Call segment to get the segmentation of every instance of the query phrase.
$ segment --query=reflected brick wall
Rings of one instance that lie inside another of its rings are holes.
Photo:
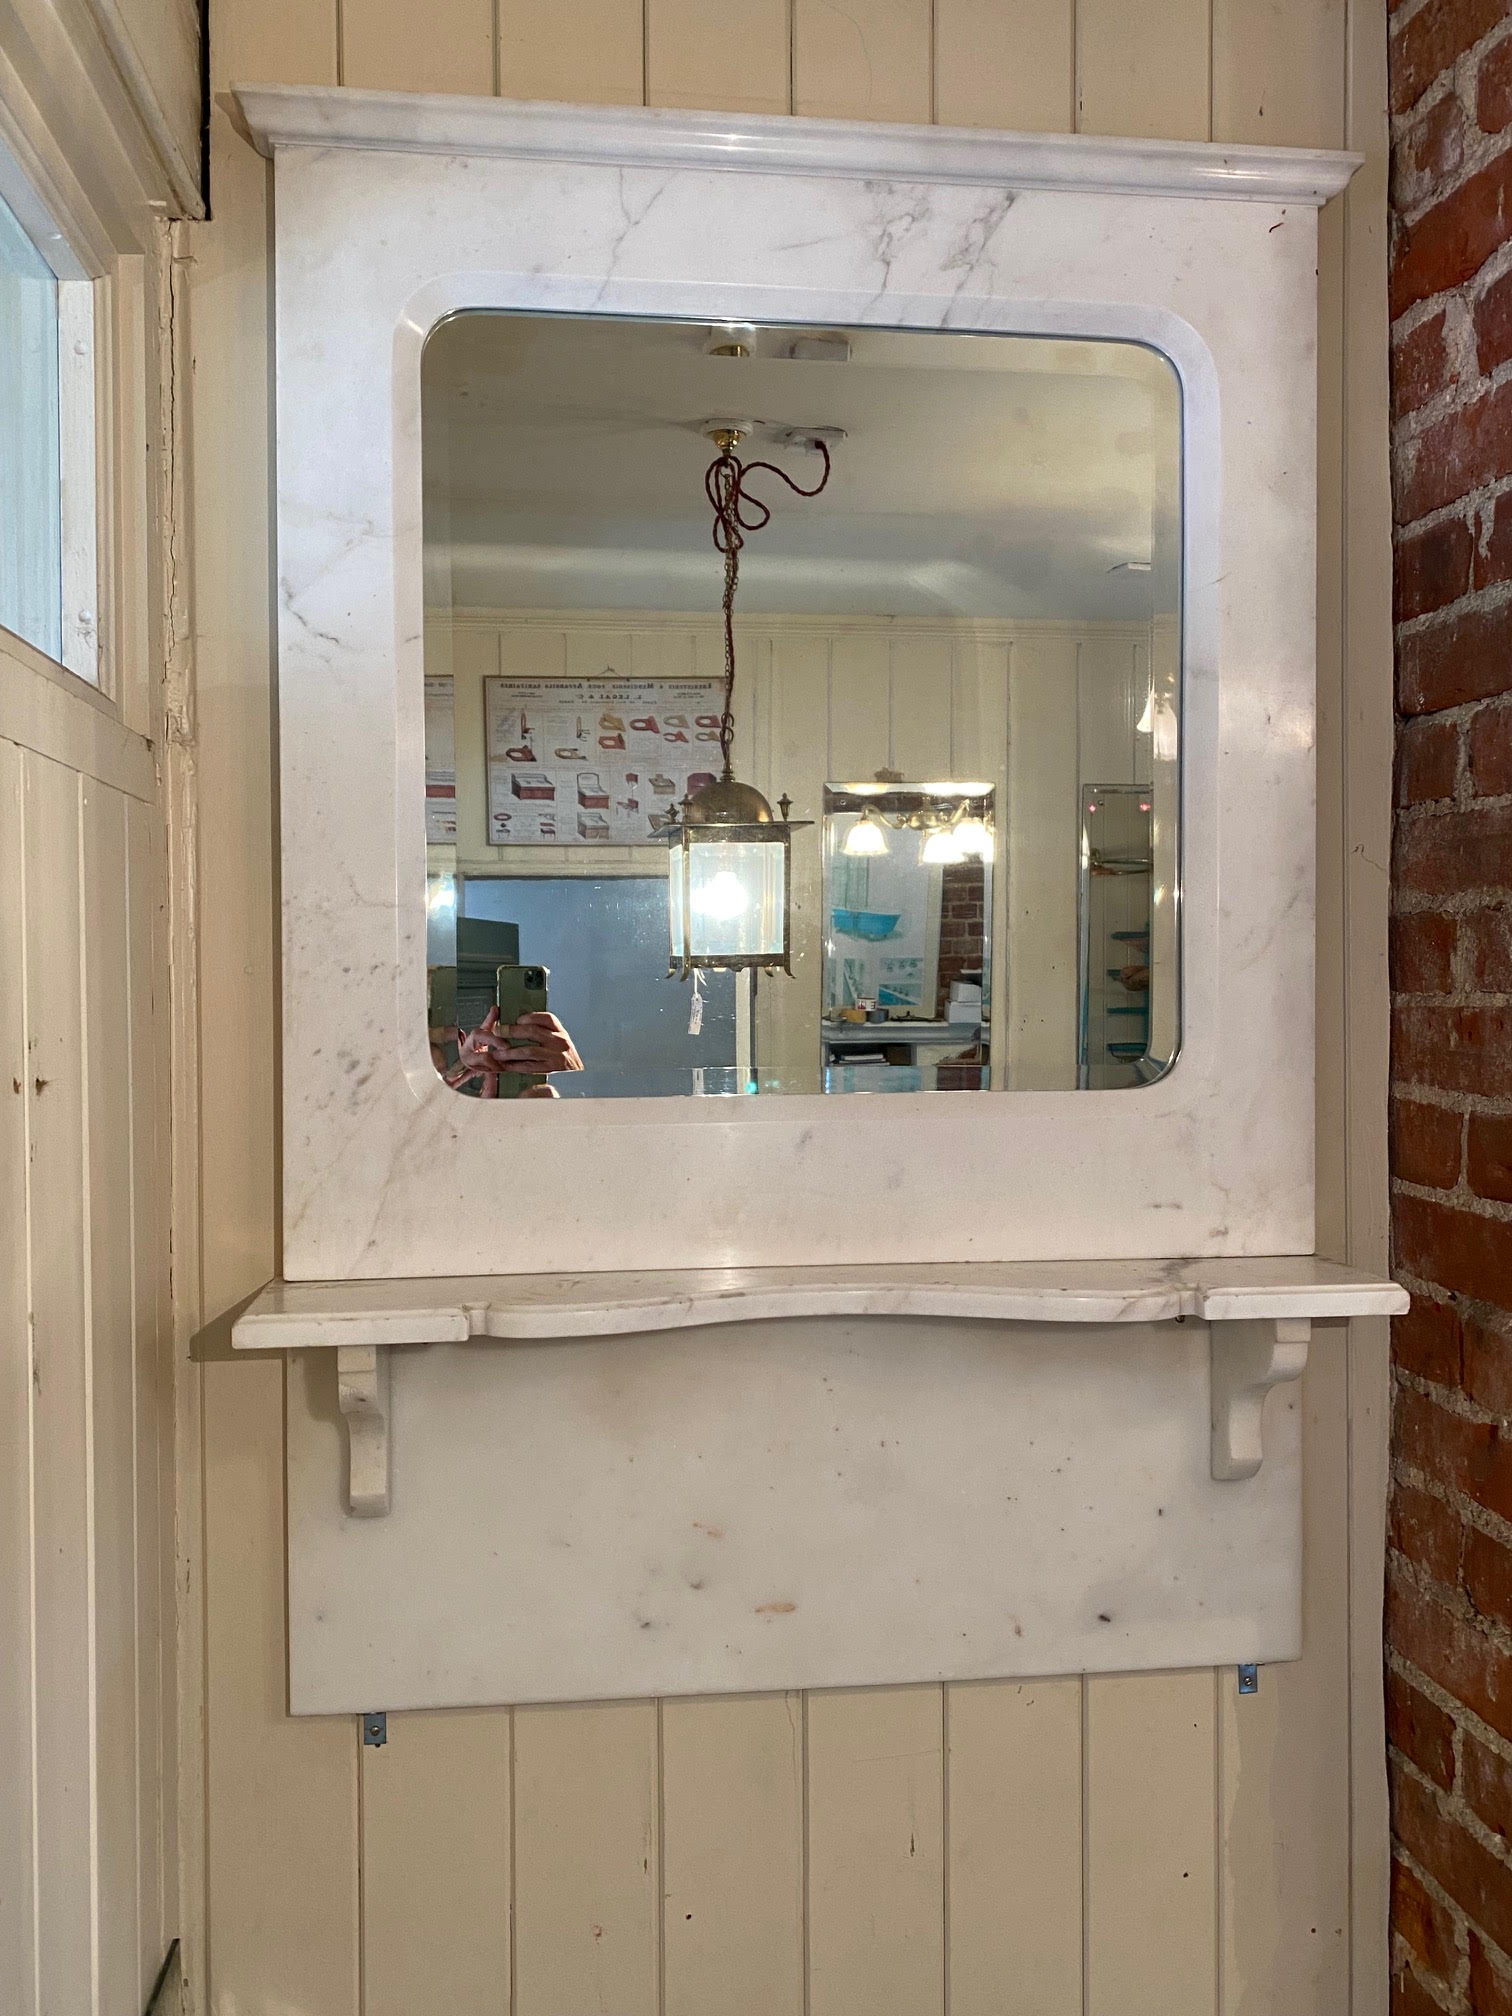
[[[935,1012],[943,1018],[951,984],[967,973],[979,974],[983,966],[985,922],[984,913],[985,875],[981,861],[971,861],[942,867],[941,924],[939,955],[939,979]]]
[[[1387,1629],[1388,1721],[1393,1787],[1393,2010],[1404,2016],[1512,2016],[1512,1182],[1512,0],[1406,0],[1391,9],[1393,448],[1396,541],[1398,764],[1394,878],[1392,1159],[1395,1263],[1414,1304],[1394,1328],[1395,1406]]]

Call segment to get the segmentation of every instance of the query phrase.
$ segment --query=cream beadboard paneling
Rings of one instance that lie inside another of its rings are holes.
[[[364,2016],[409,2016],[431,2007],[437,1953],[449,1955],[447,1985],[453,2007],[481,2011],[506,2007],[511,1959],[510,1891],[513,1759],[509,1716],[462,1711],[391,1718],[389,1744],[363,1747],[361,1762],[361,1837],[364,1979],[369,1983]],[[415,1858],[412,1845],[421,1839],[431,1845],[422,1860]]]
[[[213,1995],[223,2008],[308,2007],[335,2016],[402,2007],[416,1984],[411,1947],[366,1917],[403,1893],[436,2007],[547,2016],[579,2009],[885,2012],[933,2009],[1011,2016],[1239,2016],[1244,2009],[1377,2016],[1384,2007],[1384,1809],[1377,1803],[1381,1325],[1359,1324],[1318,1351],[1307,1377],[1307,1651],[1240,1701],[1232,1672],[817,1696],[393,1718],[387,1750],[361,1758],[363,1784],[392,1773],[393,1797],[358,1800],[358,1741],[351,1721],[293,1723],[283,1714],[281,1424],[274,1367],[213,1364],[203,1371],[214,1429],[205,1474]],[[1377,1267],[1386,1259],[1375,1195],[1384,1153],[1381,970],[1391,714],[1370,672],[1387,617],[1383,260],[1384,24],[1335,0],[1078,0],[877,0],[841,11],[817,0],[766,10],[732,23],[688,0],[568,0],[549,11],[497,0],[498,73],[505,94],[628,103],[703,93],[715,104],[783,102],[806,110],[1056,129],[1088,130],[1359,145],[1373,162],[1323,221],[1320,803],[1322,938],[1345,949],[1319,972],[1325,1250]],[[206,1306],[224,1310],[275,1271],[275,1072],[270,721],[266,173],[215,106],[216,222],[197,231],[192,275],[203,874],[214,893],[200,954]],[[361,47],[385,0],[246,0],[213,24],[212,78],[338,82],[338,42]],[[820,656],[828,657],[830,759],[866,773],[889,759],[888,737],[842,704],[866,677],[856,651],[787,639],[769,665],[773,767],[801,758]],[[440,1882],[457,1848],[427,1778],[456,1787],[463,1838],[488,1842],[488,1893],[516,1930],[507,1972],[497,1924],[462,1944]],[[955,664],[951,720],[995,702],[998,680]],[[973,733],[1002,748],[1004,722],[979,720]],[[1353,1792],[1340,1790],[1346,1741],[1354,1746]]]
[[[805,2006],[803,1918],[806,1704],[799,1694],[667,1701],[662,1710],[664,2008],[667,2016],[702,2016],[715,2007],[737,2016],[802,2016]]]
[[[655,102],[646,98],[647,54],[654,19],[639,0],[566,0],[548,9],[535,0],[497,0],[499,91],[507,97],[612,104]],[[331,81],[323,72],[303,72],[285,81]],[[669,10],[668,24],[675,40],[677,28],[676,10]],[[233,64],[221,72],[227,79],[240,74]],[[678,59],[676,69],[685,75],[684,59]],[[316,13],[334,12],[327,8],[315,8]]]
[[[0,1396],[0,1638],[0,1941],[8,2011],[135,2009],[143,2005],[176,1925],[172,1764],[173,1599],[163,1556],[172,1531],[164,1077],[152,1030],[163,983],[158,932],[164,866],[157,807],[90,774],[95,700],[47,691],[44,707],[27,708],[42,675],[12,657],[0,665],[18,738],[30,712],[56,749],[72,726],[79,767],[0,735],[0,1236],[4,1348]]]
[[[811,116],[928,124],[933,116],[932,0],[813,0],[792,0],[792,111]]]
[[[645,27],[646,102],[652,105],[696,109],[712,107],[744,112],[783,113],[790,109],[789,0],[746,0],[735,10],[724,0],[646,0]]]
[[[495,84],[495,29],[492,0],[432,0],[422,9],[401,0],[371,0],[367,6],[343,11],[340,20],[341,76],[345,84],[380,89],[489,95]]]

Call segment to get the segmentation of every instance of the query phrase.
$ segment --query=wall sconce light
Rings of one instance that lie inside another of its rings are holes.
[[[993,787],[987,782],[944,782],[907,786],[896,771],[878,771],[876,782],[833,787],[847,795],[876,801],[863,803],[840,848],[847,857],[872,857],[889,853],[888,830],[919,834],[919,862],[928,866],[958,865],[971,860],[989,864],[996,857],[993,824],[982,815],[991,802]]]
[[[885,827],[871,809],[867,808],[849,830],[843,844],[844,855],[851,857],[872,857],[884,855],[889,851]]]
[[[925,834],[920,851],[920,861],[927,865],[953,865],[962,862],[966,857],[957,829],[952,823],[933,828]]]
[[[955,828],[963,859],[974,859],[989,863],[995,858],[995,840],[993,832],[984,820],[974,815],[960,819]]]

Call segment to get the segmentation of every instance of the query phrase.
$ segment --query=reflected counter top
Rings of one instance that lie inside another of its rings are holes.
[[[823,1042],[828,1046],[860,1048],[926,1042],[972,1044],[978,1040],[982,1026],[981,1021],[953,1022],[941,1020],[893,1020],[863,1023],[826,1021],[821,1024]]]

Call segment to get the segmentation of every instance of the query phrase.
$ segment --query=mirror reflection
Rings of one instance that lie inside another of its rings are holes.
[[[825,788],[823,1031],[827,1091],[985,1089],[990,1085],[992,864],[995,851],[994,791],[985,782],[912,784],[893,779]]]
[[[455,316],[432,334],[423,363],[428,1023],[435,1066],[463,1096],[534,1098],[1136,1088],[1169,1068],[1179,1041],[1180,401],[1170,364],[1139,345],[929,332],[698,325],[478,312]]]

